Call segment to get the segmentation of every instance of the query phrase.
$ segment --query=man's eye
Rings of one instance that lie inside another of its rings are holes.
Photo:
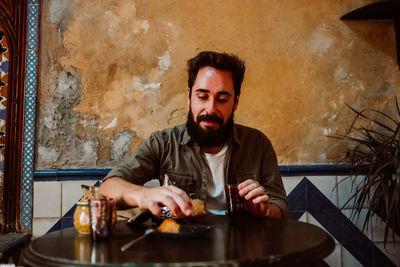
[[[218,98],[218,101],[222,103],[226,103],[228,100],[229,99],[223,98]]]
[[[198,98],[201,99],[206,99],[209,97],[206,95],[198,95]]]

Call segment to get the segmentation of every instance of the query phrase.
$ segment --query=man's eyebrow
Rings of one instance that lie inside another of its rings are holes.
[[[230,93],[226,91],[221,91],[216,94],[220,95],[224,95],[231,96],[231,93]]]
[[[196,92],[209,93],[210,91],[211,90],[199,88],[195,90]],[[232,96],[230,95],[232,94],[227,91],[221,91],[216,93],[218,94],[216,95],[223,95]]]
[[[196,92],[200,92],[209,93],[210,91],[206,89],[202,89],[200,88],[195,90]]]

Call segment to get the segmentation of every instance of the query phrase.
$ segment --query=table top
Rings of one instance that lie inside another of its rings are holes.
[[[250,265],[271,264],[284,265],[301,264],[318,260],[328,256],[333,250],[335,245],[332,237],[319,227],[306,223],[291,220],[275,219],[261,219],[250,216],[238,216],[233,219],[227,216],[204,215],[195,218],[185,219],[184,224],[211,225],[212,228],[197,235],[182,235],[178,237],[167,237],[156,234],[151,234],[133,245],[124,252],[120,251],[121,246],[144,233],[147,226],[128,227],[126,221],[119,221],[109,239],[104,241],[91,242],[90,235],[79,235],[73,227],[53,232],[33,240],[23,253],[22,260],[26,265],[35,266],[64,266],[117,265],[152,265],[163,266],[210,265]]]

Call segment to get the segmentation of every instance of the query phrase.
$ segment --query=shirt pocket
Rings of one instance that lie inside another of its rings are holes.
[[[165,171],[160,173],[160,177],[159,178],[161,186],[163,183],[165,173],[166,175],[167,173],[170,179],[170,180],[174,186],[178,187],[183,190],[188,194],[193,193],[195,189],[195,185],[194,176],[190,174],[186,173],[182,173],[174,171]]]

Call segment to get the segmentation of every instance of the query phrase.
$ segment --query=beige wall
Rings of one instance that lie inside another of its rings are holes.
[[[393,22],[341,21],[340,16],[373,0],[352,0],[348,1],[328,0],[319,1],[311,0],[165,0],[42,0],[40,74],[38,101],[36,168],[96,168],[112,166],[153,131],[185,122],[187,110],[185,61],[202,50],[211,50],[235,53],[245,60],[247,68],[238,110],[235,114],[236,121],[260,129],[273,141],[280,164],[314,164],[334,162],[343,156],[346,146],[324,135],[345,133],[354,114],[344,106],[346,102],[357,108],[374,108],[385,111],[394,109],[394,95],[399,91],[400,75],[396,61],[394,29]]]

